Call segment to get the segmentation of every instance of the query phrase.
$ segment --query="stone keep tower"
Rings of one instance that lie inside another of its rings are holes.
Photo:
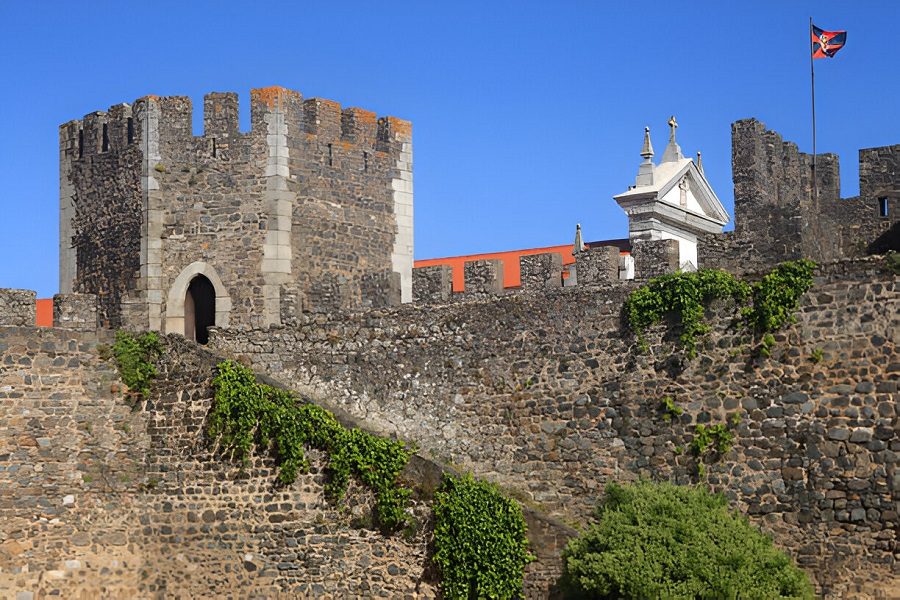
[[[411,300],[411,273],[413,258],[413,204],[411,123],[392,117],[378,119],[374,113],[318,98],[303,100],[299,92],[275,87],[251,90],[251,131],[242,134],[238,125],[238,99],[235,93],[209,93],[204,99],[204,134],[192,136],[192,106],[189,98],[147,96],[60,126],[60,292],[95,293],[99,299],[99,319],[113,326],[181,333],[204,340],[206,325],[262,326],[279,323],[293,311],[381,305]]]

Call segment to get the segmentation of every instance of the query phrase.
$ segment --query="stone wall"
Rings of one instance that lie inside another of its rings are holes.
[[[697,424],[732,423],[736,445],[722,457],[706,459],[704,481],[727,494],[734,506],[775,537],[816,580],[822,594],[838,598],[867,585],[885,590],[895,567],[897,390],[900,368],[897,352],[900,306],[896,278],[876,259],[822,266],[813,289],[803,298],[797,324],[777,334],[771,358],[760,357],[756,341],[733,326],[734,309],[724,305],[714,310],[713,331],[699,346],[699,356],[690,362],[673,349],[671,335],[659,330],[648,333],[649,353],[641,353],[633,336],[622,328],[620,308],[633,283],[542,290],[540,294],[518,293],[421,310],[410,306],[377,311],[306,315],[296,327],[249,331],[215,331],[210,344],[219,351],[241,357],[297,389],[326,394],[348,412],[381,431],[415,441],[426,454],[486,476],[514,491],[525,503],[572,522],[583,523],[606,482],[648,477],[685,483],[699,480],[697,460],[687,449]],[[660,402],[669,395],[685,412],[671,424],[664,419]]]
[[[98,328],[97,309],[97,297],[92,294],[56,294],[53,298],[53,326],[63,328],[92,330]]]
[[[66,124],[60,128],[61,176],[61,291],[98,294],[100,321],[111,326],[184,332],[184,299],[188,282],[197,275],[208,276],[216,289],[218,324],[265,325],[279,322],[281,286],[295,286],[303,295],[306,308],[354,307],[395,302],[393,273],[400,277],[399,290],[404,300],[411,301],[412,235],[412,164],[411,123],[391,117],[377,119],[374,113],[316,98],[304,100],[298,92],[276,87],[251,90],[251,131],[239,131],[237,94],[213,93],[204,98],[204,135],[194,136],[190,98],[148,96]]]
[[[831,153],[816,156],[816,191],[812,186],[813,158],[754,119],[736,121],[732,126],[732,158],[735,204],[735,230],[729,233],[704,235],[698,242],[699,267],[719,267],[734,272],[754,272],[781,261],[805,257],[820,261],[829,261],[900,249],[900,237],[896,225],[900,208],[900,145],[860,150],[860,196],[843,200],[840,196],[839,158]],[[886,198],[889,205],[888,216],[880,216],[879,209],[880,198]]]
[[[272,461],[255,459],[245,470],[210,452],[201,432],[211,403],[210,377],[217,358],[180,339],[168,340],[152,396],[142,403],[125,394],[114,367],[104,358],[112,333],[29,327],[0,329],[0,522],[0,596],[17,598],[68,597],[216,597],[232,592],[244,597],[435,597],[434,579],[425,562],[427,539],[423,529],[387,537],[360,526],[373,499],[365,490],[352,485],[346,500],[336,507],[323,497],[323,457],[311,451],[311,469],[288,488],[276,486]],[[415,508],[416,517],[426,526],[431,516],[425,508]]]
[[[36,322],[36,309],[35,292],[30,290],[12,289],[0,289],[0,326],[33,326]]]
[[[135,300],[139,289],[143,232],[142,223],[144,204],[141,180],[144,148],[141,142],[141,124],[133,119],[129,105],[117,105],[104,112],[91,113],[79,121],[72,121],[60,127],[61,229],[60,252],[61,292],[91,293],[97,295],[100,322],[116,328],[128,322],[129,316],[123,313],[123,305]]]

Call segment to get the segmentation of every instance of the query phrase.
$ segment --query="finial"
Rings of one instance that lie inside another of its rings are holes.
[[[585,251],[585,246],[583,242],[581,229],[581,225],[577,223],[576,228],[576,232],[573,250],[573,254],[576,254]]]
[[[662,157],[661,163],[676,162],[684,158],[681,149],[678,145],[676,139],[676,129],[678,125],[674,115],[667,121],[670,128],[670,138]]]
[[[696,165],[701,174],[703,173],[703,168],[702,163],[701,152],[697,150],[697,158]]]
[[[670,142],[674,142],[676,135],[675,131],[678,126],[677,122],[673,114],[668,121],[668,125],[670,126]]]
[[[650,135],[650,128],[647,126],[644,131],[644,139],[642,149],[640,155],[646,159],[644,160],[649,160],[653,157],[654,153],[652,146]]]

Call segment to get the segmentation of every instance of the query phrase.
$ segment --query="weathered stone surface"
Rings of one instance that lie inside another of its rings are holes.
[[[638,352],[635,338],[621,327],[621,305],[634,283],[562,288],[538,294],[517,293],[420,311],[412,307],[305,317],[294,327],[265,331],[218,331],[211,342],[215,349],[247,360],[300,390],[316,390],[375,428],[415,441],[424,452],[484,474],[557,517],[583,523],[606,482],[646,476],[685,483],[697,480],[696,460],[686,451],[698,423],[730,423],[735,412],[741,414],[732,450],[706,465],[706,480],[791,552],[829,594],[837,598],[857,579],[884,580],[895,562],[885,533],[898,524],[885,516],[893,507],[892,451],[873,443],[897,439],[895,416],[879,416],[878,403],[896,404],[896,387],[883,385],[884,392],[860,396],[856,391],[859,382],[894,383],[900,298],[896,277],[876,258],[820,266],[813,290],[803,298],[796,324],[778,334],[771,359],[753,358],[742,330],[729,327],[736,315],[727,305],[712,309],[713,332],[701,342],[697,359],[686,361],[657,328],[648,332],[649,353]],[[672,396],[685,412],[677,420],[665,421],[658,407],[665,396]],[[853,431],[873,428],[870,442],[850,442]],[[855,509],[865,509],[866,521],[852,521]],[[824,350],[819,364],[808,359],[816,348]],[[841,498],[827,499],[824,491],[841,491]],[[880,512],[876,520],[869,519],[869,508]],[[886,340],[875,346],[873,335]]]
[[[698,241],[699,267],[718,267],[737,273],[759,271],[777,262],[805,257],[818,261],[829,261],[900,249],[900,194],[900,145],[860,150],[859,156],[860,197],[840,198],[839,158],[831,153],[816,156],[816,193],[812,184],[812,156],[799,152],[796,144],[784,141],[781,136],[754,119],[736,121],[732,126],[732,162],[735,204],[735,231],[703,236]],[[887,202],[888,215],[880,215],[881,202]]]
[[[237,94],[213,93],[204,98],[204,135],[192,134],[192,105],[189,98],[148,96],[61,126],[61,291],[97,294],[101,324],[184,332],[184,291],[175,284],[197,262],[206,264],[223,283],[217,291],[218,311],[226,302],[229,325],[261,326],[279,322],[281,285],[295,285],[304,295],[305,309],[322,310],[338,307],[378,306],[411,299],[412,237],[412,144],[410,123],[394,118],[377,119],[375,114],[359,109],[342,110],[337,103],[322,99],[303,100],[299,93],[276,87],[251,91],[251,131],[244,133],[237,128]]]
[[[29,327],[34,326],[36,321],[36,315],[35,292],[30,290],[10,289],[0,289],[0,326],[11,326],[16,327],[20,326]]]
[[[97,297],[92,294],[56,294],[53,299],[53,326],[71,329],[93,329],[98,326],[97,305]]]

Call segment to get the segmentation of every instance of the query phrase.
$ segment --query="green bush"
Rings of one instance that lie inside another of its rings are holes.
[[[130,390],[146,397],[150,392],[151,380],[156,376],[157,372],[154,362],[161,356],[162,350],[161,342],[157,333],[153,332],[145,333],[137,337],[127,331],[119,330],[116,334],[116,340],[112,350],[122,380]]]
[[[229,456],[246,463],[255,447],[273,454],[279,469],[277,480],[284,485],[292,484],[299,473],[308,467],[304,448],[308,446],[324,451],[328,456],[326,494],[335,502],[343,497],[352,475],[374,492],[376,499],[375,521],[383,530],[393,530],[406,524],[406,509],[411,490],[399,485],[398,478],[411,456],[403,442],[379,437],[357,429],[347,429],[327,410],[312,404],[298,404],[292,393],[257,382],[252,370],[231,361],[224,361],[217,366],[217,374],[214,380],[215,400],[208,420],[207,435],[211,443],[218,443]]]
[[[563,554],[564,570],[563,582],[571,597],[600,599],[615,598],[635,599],[656,598],[681,599],[708,598],[736,599],[813,598],[813,589],[806,575],[744,518],[729,511],[725,498],[702,488],[643,482],[625,486],[608,484],[604,499],[595,512],[598,522],[569,543]]]
[[[521,597],[524,567],[534,558],[527,551],[526,525],[521,508],[514,500],[505,497],[495,485],[482,481],[474,480],[470,474],[458,479],[445,474],[440,490],[436,491],[434,503],[435,528],[433,560],[442,575],[441,587],[444,597],[452,600],[481,598],[504,599]]]

